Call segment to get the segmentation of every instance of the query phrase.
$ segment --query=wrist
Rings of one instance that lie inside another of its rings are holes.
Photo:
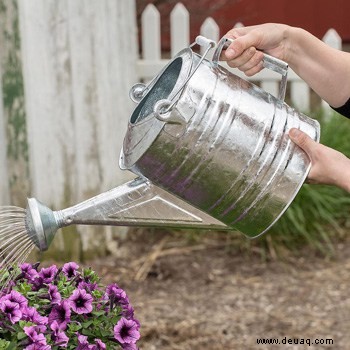
[[[302,49],[301,48],[301,43],[303,42],[303,38],[306,32],[302,29],[297,27],[288,26],[286,25],[283,32],[284,50],[284,61],[288,63],[292,67],[296,66],[298,63]]]

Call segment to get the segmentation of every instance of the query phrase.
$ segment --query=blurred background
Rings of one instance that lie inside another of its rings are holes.
[[[233,27],[268,22],[279,22],[304,28],[331,46],[349,52],[350,28],[348,18],[350,3],[344,0],[333,2],[322,0],[230,0],[211,1],[205,0],[153,0],[0,0],[0,172],[0,205],[26,206],[26,198],[34,196],[53,209],[65,208],[123,183],[134,176],[118,168],[119,154],[129,118],[135,105],[129,100],[129,89],[136,82],[149,82],[180,49],[187,47],[199,33],[216,41]],[[120,281],[131,296],[142,325],[143,349],[274,349],[271,345],[256,345],[256,338],[333,338],[334,344],[325,348],[348,349],[350,338],[348,334],[350,303],[348,288],[350,268],[350,199],[348,194],[332,187],[304,185],[291,206],[269,233],[254,241],[248,241],[237,232],[170,231],[103,227],[75,227],[61,230],[47,254],[34,254],[31,259],[45,262],[74,260],[90,265],[102,273],[108,281]],[[290,71],[286,101],[300,111],[320,121],[322,129],[321,142],[350,156],[350,122],[329,109],[294,72]],[[265,72],[250,79],[273,96],[277,94],[280,77],[273,73]]]

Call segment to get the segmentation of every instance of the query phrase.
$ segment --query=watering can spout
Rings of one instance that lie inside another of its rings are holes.
[[[34,198],[28,200],[26,223],[29,236],[40,250],[47,250],[59,228],[75,224],[86,225],[138,226],[151,227],[184,228],[195,228],[225,230],[233,229],[223,223],[155,185],[145,179],[138,178],[69,208],[58,211],[53,211]]]

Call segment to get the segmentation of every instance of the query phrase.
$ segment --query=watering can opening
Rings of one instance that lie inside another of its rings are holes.
[[[133,124],[139,123],[148,117],[152,117],[155,105],[159,100],[169,99],[173,92],[182,70],[183,65],[183,61],[182,57],[178,57],[172,61],[161,74],[157,78],[154,84],[146,93],[132,114],[130,118],[130,123]]]

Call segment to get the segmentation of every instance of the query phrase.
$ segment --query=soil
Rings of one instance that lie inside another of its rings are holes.
[[[264,258],[258,248],[242,251],[229,240],[226,234],[206,234],[200,239],[190,239],[181,235],[154,231],[135,231],[119,245],[119,257],[113,256],[88,262],[103,278],[104,283],[116,282],[125,289],[135,309],[135,314],[142,324],[140,350],[174,350],[273,349],[350,349],[350,297],[349,293],[350,259],[350,240],[336,244],[336,257],[325,259],[306,248],[296,254],[285,254],[283,258],[273,259],[269,256]],[[256,343],[260,339],[277,338],[281,345],[265,345]],[[306,344],[296,346],[295,341]],[[332,339],[333,345],[325,344]],[[316,341],[324,345],[315,345]]]

